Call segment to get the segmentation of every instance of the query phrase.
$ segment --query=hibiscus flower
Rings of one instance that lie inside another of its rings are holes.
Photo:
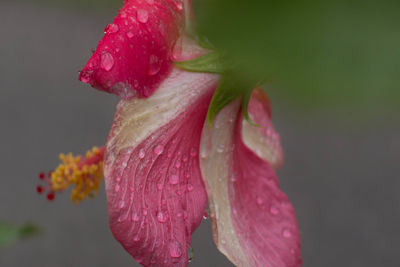
[[[38,193],[46,191],[49,199],[54,199],[54,193],[75,185],[71,198],[77,202],[97,192],[103,173],[106,187],[110,227],[113,235],[136,261],[145,266],[187,266],[192,234],[202,221],[208,201],[215,242],[218,248],[236,266],[301,266],[299,234],[294,209],[285,194],[280,191],[275,170],[283,164],[283,157],[279,136],[272,125],[269,100],[261,89],[250,90],[248,101],[243,101],[244,96],[232,97],[217,89],[227,82],[210,58],[214,58],[213,52],[200,46],[187,30],[192,20],[190,1],[172,0],[126,0],[114,21],[105,28],[105,35],[80,75],[80,80],[100,90],[118,95],[121,99],[118,105],[113,124],[105,147],[95,148],[84,156],[61,155],[62,164],[47,176],[43,173],[39,176],[48,183],[48,187],[38,187]],[[219,106],[216,112],[210,111],[210,105]]]

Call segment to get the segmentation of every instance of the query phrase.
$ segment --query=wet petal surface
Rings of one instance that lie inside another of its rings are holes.
[[[201,145],[201,168],[208,195],[213,227],[214,239],[220,251],[225,254],[236,266],[300,266],[302,261],[300,254],[300,241],[297,223],[294,210],[286,195],[279,188],[277,177],[271,165],[267,160],[276,152],[269,154],[257,153],[247,146],[243,140],[243,118],[241,114],[239,102],[232,102],[217,115],[211,131],[208,127],[204,127]],[[266,118],[269,122],[269,115],[263,107],[263,103],[253,95],[251,102],[250,117],[264,129],[267,124],[258,118]],[[245,127],[252,127],[256,130],[261,128],[251,125]],[[245,138],[251,138],[250,134]],[[268,155],[265,159],[262,155]]]
[[[202,220],[206,204],[206,196],[199,166],[199,152],[200,138],[209,102],[218,81],[218,75],[191,73],[174,70],[151,98],[145,99],[122,100],[119,104],[106,148],[105,169],[105,178],[111,229],[115,237],[136,260],[143,265],[170,266],[186,266],[188,262],[187,250],[190,245],[191,235]]]
[[[96,50],[80,74],[79,79],[97,89],[116,94],[125,100],[134,97],[147,97],[154,93],[157,87],[167,76],[172,68],[172,56],[173,48],[184,27],[184,19],[183,0],[154,0],[150,1],[132,0],[127,0],[112,23],[105,28],[105,35],[98,45]]]

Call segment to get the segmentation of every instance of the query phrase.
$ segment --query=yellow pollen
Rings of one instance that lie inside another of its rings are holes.
[[[66,154],[60,154],[59,157],[62,163],[52,172],[51,176],[52,188],[54,192],[63,191],[72,186],[74,186],[71,193],[71,201],[77,204],[87,197],[94,197],[97,195],[103,175],[103,158],[104,148],[93,147],[91,150],[87,151],[85,157],[79,156],[73,156],[72,153]]]

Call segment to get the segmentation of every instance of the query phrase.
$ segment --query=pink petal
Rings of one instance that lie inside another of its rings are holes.
[[[81,72],[79,78],[83,82],[91,84],[94,88],[118,95],[125,100],[134,97],[148,97],[155,91],[157,87],[168,75],[172,67],[171,56],[174,45],[184,27],[184,10],[182,1],[168,0],[126,0],[123,7],[113,22],[106,27],[105,35],[98,45],[97,49]]]
[[[210,99],[218,81],[218,76],[209,74],[191,73],[174,69],[168,78],[164,80],[153,96],[146,99],[123,100],[119,103],[118,108],[106,147],[105,178],[111,229],[115,237],[132,256],[142,265],[169,266],[186,266],[188,262],[187,250],[190,246],[191,235],[201,222],[206,205],[206,195],[200,173],[198,149],[199,149],[201,133]]]
[[[265,93],[260,89],[255,89],[250,100],[248,110],[251,120],[257,123],[259,127],[255,127],[246,120],[242,120],[242,139],[246,146],[260,157],[269,163],[273,168],[277,169],[283,165],[283,153],[280,142],[280,136],[275,130],[271,120],[271,109],[269,100]]]
[[[208,195],[215,242],[220,251],[225,254],[236,266],[300,266],[302,262],[300,254],[300,239],[294,210],[286,195],[279,188],[277,177],[270,164],[244,144],[242,128],[243,122],[239,102],[233,102],[223,109],[217,116],[211,131],[208,127],[204,127],[201,145],[201,168]],[[269,118],[265,109],[256,106],[261,103],[259,98],[252,95],[250,112],[254,121],[263,127],[267,124],[259,118]],[[258,126],[251,126],[255,131]]]

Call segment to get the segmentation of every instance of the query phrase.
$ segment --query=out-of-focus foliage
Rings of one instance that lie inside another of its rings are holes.
[[[17,241],[17,240],[35,237],[39,235],[41,232],[40,228],[30,223],[27,223],[21,226],[17,226],[3,222],[0,222],[0,247],[3,246],[9,245]]]
[[[377,102],[386,105],[399,106],[400,68],[400,1],[345,0],[333,1],[308,0],[304,1],[260,0],[194,0],[199,31],[208,38],[218,48],[229,55],[237,64],[243,74],[265,81],[282,94],[286,95],[293,101],[309,105],[325,105],[356,104],[373,105]]]

